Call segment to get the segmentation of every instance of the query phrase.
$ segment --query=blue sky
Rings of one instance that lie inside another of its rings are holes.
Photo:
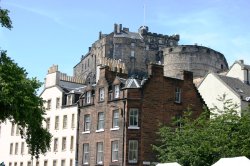
[[[249,56],[250,54],[250,23],[249,19],[250,15],[250,0],[209,0],[205,1],[199,0],[130,0],[123,1],[113,0],[74,0],[70,1],[62,0],[0,0],[0,7],[10,10],[10,16],[13,22],[13,29],[10,31],[0,27],[0,45],[1,49],[7,50],[9,56],[15,60],[18,64],[26,69],[30,77],[36,77],[41,81],[43,81],[49,67],[53,64],[59,64],[59,70],[70,75],[73,75],[73,68],[79,61],[82,55],[86,54],[89,46],[98,39],[99,30],[106,34],[112,32],[114,23],[123,24],[123,27],[129,27],[130,31],[137,31],[140,26],[144,24],[144,4],[146,4],[145,24],[149,27],[149,31],[170,35],[175,34],[180,34],[180,44],[192,44],[196,43],[216,50],[224,54],[230,66],[235,60],[244,59],[247,64],[250,64]]]

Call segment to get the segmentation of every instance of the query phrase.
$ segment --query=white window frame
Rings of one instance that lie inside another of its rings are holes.
[[[60,97],[57,97],[56,100],[56,109],[60,108]]]
[[[96,149],[97,147],[96,152],[97,150],[96,155],[96,163],[99,164],[103,164],[103,142],[97,142],[97,144]]]
[[[112,151],[111,154],[112,152],[111,156],[112,162],[116,162],[119,161],[119,144],[118,140],[114,140],[116,141],[112,141],[111,144]]]
[[[181,103],[181,88],[177,87],[175,89],[175,102],[177,103]]]
[[[51,105],[52,101],[53,100],[49,99],[47,101],[47,110],[50,110],[51,109]]]
[[[104,131],[104,123],[105,121],[104,112],[99,112],[98,115],[97,131]]]
[[[66,137],[62,137],[62,151],[66,151],[67,138]]]
[[[104,101],[104,98],[105,92],[104,88],[100,88],[99,91],[99,101]]]
[[[55,119],[55,130],[59,130],[59,116],[56,116]]]
[[[90,144],[86,143],[84,144],[83,145],[83,165],[85,165],[89,164],[89,145]]]
[[[64,115],[63,118],[63,129],[67,129],[67,123],[68,119],[67,115]]]
[[[89,104],[91,103],[91,91],[87,91],[86,96],[86,103]]]
[[[119,128],[119,110],[113,110],[113,115],[112,124],[112,128],[115,129],[115,128]]]
[[[129,111],[129,125],[128,129],[140,129],[139,126],[139,109],[135,108],[130,108]]]
[[[50,118],[46,118],[46,129],[49,130],[50,130]]]
[[[129,146],[128,155],[128,159],[129,163],[137,163],[138,161],[138,140],[129,140]]]
[[[120,85],[115,85],[114,88],[114,92],[115,90],[114,94],[114,98],[117,98],[115,99],[119,98],[120,92]]]
[[[90,132],[91,122],[90,114],[86,114],[85,116],[84,114],[84,132]]]
[[[53,146],[54,150],[53,148],[54,152],[56,152],[58,151],[58,140],[59,142],[58,138],[54,138],[54,148]]]

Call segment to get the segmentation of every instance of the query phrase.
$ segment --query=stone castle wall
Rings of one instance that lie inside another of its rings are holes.
[[[197,77],[202,77],[206,75],[209,71],[217,72],[221,72],[227,70],[228,70],[228,65],[224,55],[212,49],[203,46],[191,45],[180,45],[178,46],[166,48],[163,50],[164,58],[164,73],[166,76],[179,78],[179,77],[181,73],[179,72],[183,70],[192,71],[195,79],[196,76]]]

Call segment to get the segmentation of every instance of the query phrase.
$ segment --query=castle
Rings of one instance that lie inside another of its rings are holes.
[[[91,83],[96,83],[97,66],[100,64],[106,59],[107,63],[112,64],[112,66],[123,66],[123,69],[126,70],[129,76],[138,77],[140,78],[147,77],[147,66],[151,63],[164,64],[164,75],[179,78],[181,70],[193,71],[194,78],[204,76],[209,71],[220,72],[228,69],[228,65],[224,55],[212,49],[203,46],[191,45],[178,45],[180,38],[179,34],[170,36],[166,35],[149,32],[149,28],[146,26],[141,26],[138,30],[138,32],[130,32],[129,28],[123,27],[122,29],[122,24],[114,24],[114,30],[109,34],[103,34],[99,31],[99,39],[93,43],[86,55],[82,57],[79,63],[74,66],[74,77],[84,79],[86,84]]]

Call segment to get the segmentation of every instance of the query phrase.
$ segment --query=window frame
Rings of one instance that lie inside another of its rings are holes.
[[[138,140],[129,140],[128,156],[128,162],[131,163],[137,163],[138,161],[138,148],[139,150],[138,145]],[[136,157],[135,161],[134,159],[130,159],[133,158],[134,154]],[[131,146],[133,146],[133,149],[131,149]],[[133,144],[135,145],[130,145]]]
[[[59,130],[59,120],[60,120],[59,116],[55,116],[55,130]]]
[[[118,84],[116,85],[114,85],[114,99],[118,99],[120,96],[120,85]]]
[[[67,145],[66,147],[67,143],[67,137],[62,137],[62,151],[66,151]]]
[[[139,109],[137,108],[130,108],[129,111],[129,125],[128,129],[137,129],[141,128],[139,126]],[[136,115],[135,113],[136,110]],[[131,119],[132,117],[132,121]],[[136,123],[138,124],[135,124]]]
[[[53,150],[54,152],[58,152],[58,145],[59,139],[58,138],[54,138],[54,145]]]
[[[115,110],[113,110],[113,114],[112,123],[112,128],[115,129],[119,128],[119,110],[117,109]],[[114,115],[118,114],[117,115],[117,116]]]
[[[181,92],[182,94],[181,89],[182,88],[176,87],[175,90],[175,103],[181,103],[182,102],[181,97]]]
[[[104,126],[105,128],[104,124],[105,126],[105,117],[104,112],[98,112],[98,118],[97,127],[97,131],[104,131]]]
[[[111,142],[111,161],[114,162],[118,162],[119,160],[119,141],[117,140],[115,140]]]
[[[84,165],[88,165],[89,163],[89,156],[90,158],[89,153],[90,149],[89,148],[89,143],[84,143],[83,146],[83,159],[82,164]]]
[[[67,115],[63,115],[63,129],[67,129],[67,123],[68,119]]]
[[[99,89],[99,102],[103,102],[105,99],[105,91],[104,87],[100,88]]]
[[[100,164],[103,165],[104,161],[103,162],[104,158],[103,160],[104,153],[103,142],[97,142],[96,147],[96,164]]]
[[[48,99],[47,102],[47,108],[46,106],[47,110],[51,110],[52,100],[53,99]]]
[[[60,97],[57,97],[56,100],[56,109],[59,109],[60,107]]]
[[[90,132],[91,126],[91,119],[90,114],[86,114],[85,116],[84,114],[84,132]],[[87,120],[87,118],[88,118],[88,119]]]
[[[87,91],[86,94],[86,104],[91,104],[91,91]]]

